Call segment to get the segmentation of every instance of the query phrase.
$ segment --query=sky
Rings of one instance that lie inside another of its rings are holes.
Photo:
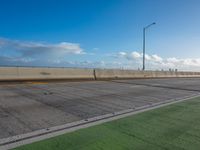
[[[0,0],[0,66],[37,66],[60,67],[102,68],[138,69],[142,69],[142,32],[144,27],[153,22],[157,23],[146,31],[146,68],[149,70],[168,70],[169,68],[181,70],[189,70],[200,71],[200,0],[13,0]]]

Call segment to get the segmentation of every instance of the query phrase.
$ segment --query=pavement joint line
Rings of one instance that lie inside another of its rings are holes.
[[[39,130],[24,134],[11,137],[2,139],[0,139],[0,149],[3,150],[14,148],[27,144],[50,138],[67,133],[75,131],[81,129],[108,122],[122,118],[143,112],[161,107],[167,106],[176,103],[183,101],[184,101],[195,98],[200,96],[200,93],[196,94],[182,98],[168,100],[161,103],[160,102],[156,103],[153,105],[147,105],[135,108],[136,109],[129,109],[118,112],[116,112],[104,115],[91,118],[88,118],[88,121],[83,120],[65,124],[66,125],[62,125],[48,128],[48,130],[46,129]]]

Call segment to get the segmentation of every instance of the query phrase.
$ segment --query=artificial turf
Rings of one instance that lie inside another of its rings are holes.
[[[89,128],[83,129],[56,137],[42,141],[16,148],[16,150],[180,150],[184,149],[191,150],[200,150],[200,98],[196,98],[190,100],[149,111],[114,121],[95,126]]]

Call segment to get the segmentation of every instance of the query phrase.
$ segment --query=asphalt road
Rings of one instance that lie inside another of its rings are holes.
[[[70,82],[52,82],[48,83],[42,82],[34,82],[19,84],[0,84],[0,139],[5,138],[38,130],[68,123],[98,116],[129,109],[153,104],[155,103],[178,99],[199,94],[200,90],[200,78],[174,78],[172,79],[151,79],[129,80],[98,81]]]

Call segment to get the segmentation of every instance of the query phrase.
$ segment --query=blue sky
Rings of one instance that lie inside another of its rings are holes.
[[[14,0],[1,0],[0,9],[0,17],[1,21],[0,28],[0,65],[35,66],[82,67],[120,68],[135,69],[141,68],[142,44],[142,28],[150,23],[154,22],[158,23],[147,31],[147,69],[160,69],[177,68],[180,70],[200,70],[200,0]]]

